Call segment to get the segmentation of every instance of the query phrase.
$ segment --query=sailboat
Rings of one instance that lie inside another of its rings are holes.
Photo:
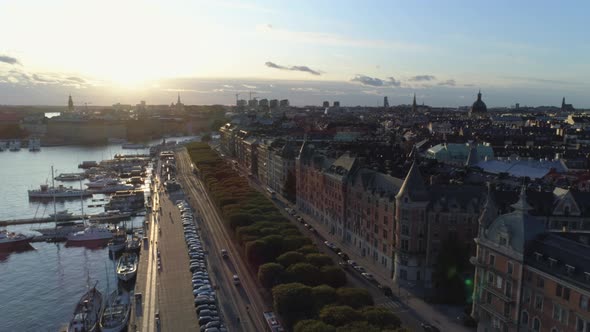
[[[124,253],[119,259],[116,272],[118,277],[121,281],[128,281],[136,276],[137,270],[138,258],[137,254],[133,253]]]
[[[117,289],[110,293],[104,307],[104,309],[100,321],[101,332],[119,332],[125,329],[129,321],[131,307],[130,294],[121,289]]]
[[[69,323],[67,331],[70,332],[92,332],[99,331],[99,327],[100,315],[102,307],[103,297],[100,291],[97,289],[96,284],[86,292],[81,298],[77,304],[72,318]]]
[[[84,230],[73,233],[67,236],[67,243],[71,245],[78,245],[100,243],[105,242],[113,238],[111,231],[104,227],[92,224],[87,226]],[[81,203],[82,215],[84,225],[86,225],[85,221],[84,208],[84,204],[82,199]],[[81,181],[80,186],[81,188]]]

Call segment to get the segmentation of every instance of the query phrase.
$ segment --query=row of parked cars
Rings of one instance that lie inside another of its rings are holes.
[[[189,269],[192,274],[192,285],[195,307],[201,332],[227,332],[218,310],[215,291],[215,287],[211,283],[207,269],[207,265],[205,257],[206,253],[195,223],[195,217],[189,205],[186,201],[177,201],[177,206],[181,213],[181,218],[184,231],[184,235],[188,250],[189,262]]]

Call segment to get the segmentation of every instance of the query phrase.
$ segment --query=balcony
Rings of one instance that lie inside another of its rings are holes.
[[[483,284],[483,288],[487,291],[491,293],[502,301],[510,303],[510,302],[514,302],[516,301],[512,298],[508,296],[501,290],[486,282],[486,283]]]

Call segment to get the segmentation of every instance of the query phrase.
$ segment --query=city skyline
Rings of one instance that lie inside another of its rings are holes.
[[[435,106],[464,106],[473,103],[480,88],[489,107],[520,105],[559,105],[563,96],[577,108],[588,108],[590,104],[584,97],[589,85],[586,78],[590,72],[590,66],[585,59],[589,43],[583,32],[583,3],[533,5],[533,2],[480,4],[459,1],[442,4],[425,2],[411,3],[374,1],[369,4],[320,2],[276,3],[262,1],[172,2],[80,3],[63,1],[48,4],[37,1],[12,2],[0,5],[0,28],[3,44],[0,48],[0,104],[61,105],[68,94],[76,96],[77,103],[108,105],[118,102],[135,103],[142,99],[152,104],[171,103],[179,91],[187,104],[235,103],[235,93],[255,92],[258,98],[289,98],[294,105],[320,104],[323,100],[339,100],[344,105],[378,106],[387,95],[392,105],[406,103],[416,92],[419,102]]]

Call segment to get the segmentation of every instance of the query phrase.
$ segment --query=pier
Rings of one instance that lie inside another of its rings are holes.
[[[53,217],[31,218],[16,219],[6,220],[0,220],[0,226],[8,226],[15,225],[32,224],[43,223],[56,222],[54,221],[60,222],[81,220],[84,219],[89,221],[106,222],[116,222],[127,219],[131,217],[136,215],[136,213],[131,213],[127,216],[115,216],[109,217],[98,215],[99,214],[91,215],[87,214],[81,215],[61,216],[57,218],[57,220]]]

